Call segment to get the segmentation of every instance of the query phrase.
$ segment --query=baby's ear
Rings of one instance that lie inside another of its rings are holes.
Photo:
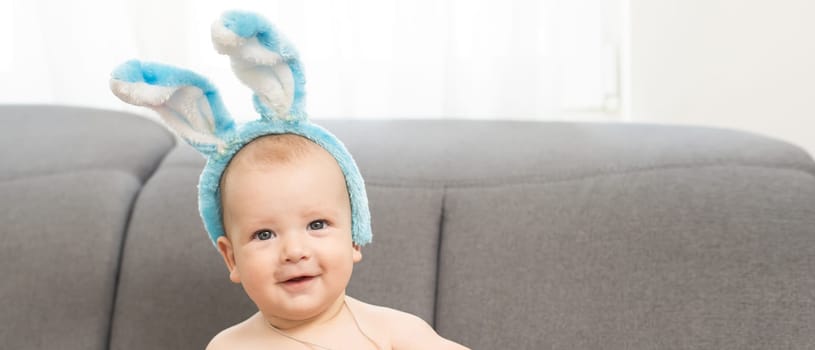
[[[236,76],[254,92],[253,100],[257,111],[265,118],[287,120],[304,120],[306,116],[304,109],[304,89],[305,79],[296,49],[263,17],[254,13],[238,11],[227,11],[211,27],[212,41],[217,51],[230,57],[232,68]]]
[[[361,261],[362,259],[361,247],[358,245],[354,244],[353,247],[353,262],[356,263]]]
[[[234,122],[223,105],[217,90],[207,79],[191,71],[163,64],[131,60],[120,65],[113,71],[109,86],[113,93],[122,100],[130,104],[147,107],[157,111],[167,125],[176,131],[183,139],[203,153],[208,156],[225,148],[224,136],[234,130]]]
[[[236,265],[236,261],[234,252],[234,248],[230,240],[225,236],[220,236],[217,240],[216,244],[219,252],[221,254],[224,261],[230,274],[230,280],[235,283],[240,283],[240,275]]]

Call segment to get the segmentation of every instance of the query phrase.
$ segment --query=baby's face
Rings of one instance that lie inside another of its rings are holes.
[[[332,156],[321,148],[296,159],[279,164],[230,164],[229,174],[225,179],[222,197],[224,212],[224,225],[230,238],[220,237],[218,245],[230,269],[230,279],[241,285],[267,319],[275,318],[302,320],[316,316],[345,295],[345,289],[351,276],[353,264],[361,259],[359,248],[353,245],[351,237],[351,214],[349,197],[341,170]]]

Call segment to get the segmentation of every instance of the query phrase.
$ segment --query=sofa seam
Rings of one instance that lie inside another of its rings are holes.
[[[541,184],[585,179],[597,177],[641,173],[646,172],[679,169],[697,169],[715,167],[724,167],[731,166],[795,171],[804,173],[815,178],[815,164],[782,164],[738,162],[714,162],[696,163],[672,163],[663,165],[624,169],[620,170],[608,169],[580,175],[549,179],[544,179],[544,175],[528,174],[513,176],[505,176],[470,179],[426,179],[406,177],[381,177],[389,180],[378,180],[376,176],[366,176],[366,183],[379,186],[434,188],[441,186],[454,187],[498,187],[506,185],[511,185],[531,183]],[[172,164],[165,168],[193,168],[202,169],[203,166],[188,164]],[[399,183],[391,181],[404,181],[413,183]],[[507,183],[497,183],[502,181],[507,181]]]
[[[700,164],[696,166],[674,165],[659,167],[653,167],[615,171],[598,172],[573,176],[545,179],[543,175],[529,175],[463,180],[428,180],[404,178],[391,178],[398,179],[418,181],[414,183],[400,183],[384,181],[377,181],[376,177],[366,179],[366,184],[373,186],[396,188],[435,188],[441,186],[455,188],[482,187],[498,187],[524,185],[530,184],[535,185],[541,185],[583,180],[611,176],[655,172],[667,170],[716,168],[732,167],[755,168],[774,170],[784,170],[806,174],[815,179],[815,171],[804,167],[780,167],[764,165],[729,163],[714,163],[710,164]]]
[[[432,327],[437,330],[439,317],[438,316],[439,297],[440,289],[440,276],[441,272],[443,235],[444,230],[446,201],[447,194],[447,190],[446,186],[442,186],[441,191],[442,195],[440,208],[438,230],[436,253],[435,275],[433,307],[433,312]]]
[[[151,177],[159,166],[158,165],[143,178],[128,169],[116,168],[94,167],[88,168],[74,169],[63,171],[41,172],[28,173],[6,178],[0,178],[0,184],[46,177],[94,172],[119,172],[131,174],[143,184]]]
[[[115,319],[121,273],[123,262],[123,255],[125,251],[126,242],[129,234],[131,222],[136,206],[140,199],[144,188],[147,184],[154,176],[162,166],[165,160],[175,147],[177,147],[177,143],[174,143],[157,162],[141,183],[136,194],[130,204],[127,216],[124,223],[121,239],[119,244],[113,286],[113,293],[111,301],[110,312],[108,319],[108,328],[105,341],[105,349],[110,349],[112,342],[112,334],[114,327],[114,323]]]

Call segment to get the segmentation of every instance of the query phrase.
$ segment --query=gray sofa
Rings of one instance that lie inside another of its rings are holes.
[[[337,133],[355,156],[367,183],[373,219],[374,243],[363,249],[364,260],[356,266],[348,293],[366,301],[405,310],[426,319],[444,336],[478,349],[815,349],[815,164],[809,154],[790,144],[748,133],[710,128],[620,124],[468,121],[329,121],[320,123]],[[206,237],[196,209],[196,183],[204,159],[153,120],[121,112],[58,106],[1,106],[0,111],[0,270],[0,349],[201,349],[216,332],[247,317],[255,309],[238,285],[231,284],[219,255]]]

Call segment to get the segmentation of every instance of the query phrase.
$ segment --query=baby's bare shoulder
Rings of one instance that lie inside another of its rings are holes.
[[[214,337],[210,341],[205,350],[216,350],[229,349],[234,347],[234,339],[236,338],[231,331],[231,327],[220,332]]]
[[[245,348],[247,339],[251,339],[251,332],[248,320],[230,327],[218,333],[210,342],[207,346],[205,350],[217,350],[241,348]]]
[[[259,346],[260,340],[255,319],[259,316],[257,314],[242,322],[228,328],[218,333],[210,342],[207,346],[205,350],[211,350],[234,349],[238,348],[243,349],[253,349]]]
[[[385,327],[389,335],[393,349],[397,350],[412,349],[443,349],[458,350],[467,348],[441,337],[426,321],[412,314],[390,308],[362,303],[369,311],[369,315],[374,322]]]

